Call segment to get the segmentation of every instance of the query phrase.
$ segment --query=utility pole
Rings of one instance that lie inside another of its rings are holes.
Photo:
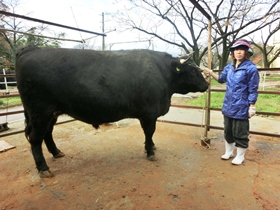
[[[104,35],[104,12],[102,12],[102,32]],[[102,39],[102,49],[104,52],[105,48],[105,36],[103,36]]]

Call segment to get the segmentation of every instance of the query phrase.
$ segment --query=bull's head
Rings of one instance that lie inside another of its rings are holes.
[[[174,59],[171,64],[171,65],[173,69],[176,69],[175,80],[176,80],[176,92],[178,93],[185,94],[189,92],[196,92],[198,91],[203,92],[207,90],[208,86],[208,84],[204,78],[201,73],[202,71],[193,60],[192,57],[192,52],[191,54],[183,55],[179,57],[176,61]]]

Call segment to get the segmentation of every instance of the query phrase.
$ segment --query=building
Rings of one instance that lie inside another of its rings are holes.
[[[278,31],[274,34],[273,45],[275,46],[274,51],[273,53],[277,53],[275,52],[280,49],[280,30]],[[280,55],[278,55],[278,58],[272,63],[271,67],[274,68],[280,68]]]

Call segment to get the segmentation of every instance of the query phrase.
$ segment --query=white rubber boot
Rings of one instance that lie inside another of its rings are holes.
[[[221,156],[221,159],[226,160],[230,159],[231,157],[235,157],[234,156],[233,152],[235,147],[234,144],[235,143],[228,143],[226,140],[225,143],[225,154]]]
[[[246,148],[237,147],[237,153],[236,157],[232,160],[232,164],[236,165],[240,165],[244,162],[245,158],[244,155],[245,157]]]

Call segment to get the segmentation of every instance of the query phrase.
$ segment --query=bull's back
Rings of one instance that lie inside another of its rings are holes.
[[[161,72],[159,72],[159,67],[157,63],[164,63],[161,58],[152,54],[148,51],[137,50],[135,51],[98,51],[88,50],[68,49],[46,48],[30,47],[22,50],[17,57],[17,74],[19,80],[22,79],[20,75],[24,74],[25,76],[32,77],[33,74],[36,79],[43,77],[50,77],[50,79],[73,80],[76,82],[81,82],[85,83],[93,81],[98,82],[98,84],[103,84],[107,81],[113,84],[119,81],[120,83],[132,81],[134,83],[143,79],[160,79]]]
[[[140,115],[139,110],[145,111],[145,107],[155,106],[165,100],[167,89],[167,83],[162,75],[159,65],[164,65],[161,58],[157,55],[151,54],[150,51],[103,51],[81,50],[28,47],[24,49],[18,54],[17,59],[16,71],[18,86],[23,102],[29,103],[25,98],[36,100],[40,99],[50,103],[55,106],[63,112],[78,117],[81,113],[83,118],[90,113],[95,116],[102,112],[106,111],[111,116],[116,115],[114,121],[126,117],[138,117],[134,115]],[[156,59],[160,59],[159,63]],[[119,110],[119,114],[115,112]]]

